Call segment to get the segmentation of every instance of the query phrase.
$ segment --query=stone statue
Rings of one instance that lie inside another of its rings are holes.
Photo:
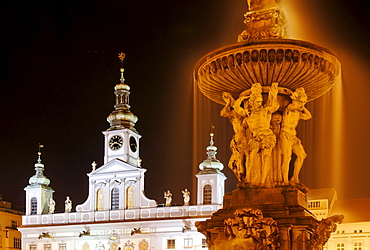
[[[311,238],[311,244],[312,250],[322,250],[325,244],[326,244],[330,237],[331,233],[336,231],[337,227],[337,224],[341,224],[343,222],[344,216],[342,215],[335,215],[328,218],[322,219],[317,226]]]
[[[72,208],[72,201],[71,201],[69,196],[67,196],[65,202],[65,212],[67,213],[71,212]]]
[[[229,218],[224,221],[225,227],[225,235],[228,240],[232,240],[236,239],[235,245],[241,244],[244,248],[242,249],[268,249],[275,250],[280,246],[279,241],[279,233],[276,221],[271,218],[264,218],[261,210],[257,209],[237,209],[234,214],[235,218]],[[252,239],[252,241],[248,241],[248,239]],[[242,242],[244,239],[246,242]]]
[[[270,159],[272,150],[276,143],[276,137],[270,128],[271,115],[278,110],[279,106],[277,99],[278,89],[278,83],[273,83],[270,89],[267,101],[263,106],[262,88],[261,84],[257,83],[252,85],[250,96],[240,96],[235,102],[234,107],[236,112],[243,117],[244,117],[249,129],[252,133],[252,137],[248,142],[249,152],[247,166],[247,180],[253,171],[253,175],[257,175],[257,181],[253,181],[252,185],[257,186],[264,187],[266,183],[266,180],[271,168]],[[248,100],[243,107],[241,105],[244,100]],[[261,153],[261,157],[257,157],[259,152]],[[254,168],[260,168],[258,171]]]
[[[300,119],[304,120],[308,120],[312,117],[311,113],[303,106],[307,103],[307,96],[303,88],[299,88],[291,95],[292,103],[287,106],[284,111],[282,125],[280,135],[281,146],[282,152],[282,167],[284,186],[289,184],[288,176],[289,170],[289,164],[291,160],[291,156],[293,152],[297,156],[296,160],[294,164],[294,169],[293,176],[290,180],[291,184],[299,184],[299,173],[302,166],[304,160],[307,156],[301,142],[296,135],[296,128]]]
[[[50,198],[48,206],[49,208],[49,214],[53,214],[55,212],[55,208],[56,202],[52,199],[54,198]]]
[[[172,194],[169,189],[168,191],[167,189],[167,193],[165,190],[164,195],[165,200],[166,198],[166,206],[171,206],[172,198]]]
[[[190,197],[190,191],[186,190],[188,189],[186,187],[185,190],[182,191],[184,200],[184,205],[187,206],[189,205]]]
[[[230,143],[230,147],[232,154],[229,161],[228,166],[233,171],[237,178],[239,182],[243,181],[245,177],[245,173],[246,165],[245,167],[246,159],[247,144],[246,133],[246,129],[243,125],[243,117],[236,112],[233,106],[235,101],[231,94],[226,92],[223,92],[222,96],[226,104],[222,110],[221,109],[220,115],[224,117],[228,117],[230,122],[232,125],[234,131],[234,135]]]
[[[277,140],[276,145],[273,149],[271,155],[271,165],[272,163],[271,175],[273,183],[276,187],[282,185],[283,181],[283,177],[281,165],[281,151],[280,140],[279,138],[281,130],[282,116],[280,112],[276,112],[272,114],[271,123],[271,129],[275,135]]]

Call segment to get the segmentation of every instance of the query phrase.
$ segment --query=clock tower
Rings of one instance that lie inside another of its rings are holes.
[[[110,127],[106,131],[102,131],[105,137],[105,151],[104,164],[116,158],[120,159],[136,167],[139,165],[139,140],[141,137],[136,130],[134,126],[138,119],[130,110],[129,100],[130,88],[125,82],[124,75],[123,61],[125,57],[125,53],[120,53],[119,58],[121,61],[121,66],[120,70],[121,74],[120,82],[115,87],[114,93],[116,97],[115,110],[106,118],[110,125]]]

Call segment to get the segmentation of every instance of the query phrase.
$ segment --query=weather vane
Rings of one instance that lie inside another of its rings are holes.
[[[125,58],[125,53],[122,52],[118,54],[118,57],[121,61],[121,66],[120,70],[121,74],[120,82],[123,83],[124,83],[125,80],[123,74],[124,70],[123,66],[123,62]]]
[[[38,161],[40,164],[41,160],[41,148],[45,147],[40,143],[39,142],[38,151]]]

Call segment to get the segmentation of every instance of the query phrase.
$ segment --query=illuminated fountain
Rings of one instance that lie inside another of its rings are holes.
[[[319,222],[311,214],[307,209],[307,189],[299,180],[299,173],[304,161],[306,154],[301,142],[296,135],[296,128],[300,120],[309,120],[312,114],[304,107],[306,103],[323,95],[330,90],[339,77],[340,64],[336,56],[327,49],[304,41],[287,39],[286,22],[282,9],[272,0],[247,0],[248,11],[245,15],[246,29],[238,36],[238,43],[219,48],[209,53],[199,60],[194,70],[194,78],[202,93],[214,102],[224,105],[220,115],[229,118],[235,133],[230,144],[232,153],[228,166],[235,174],[238,180],[238,188],[224,197],[224,208],[213,215],[211,219],[197,225],[199,231],[205,234],[210,248],[215,250],[222,249],[322,249],[335,227],[336,223],[341,222],[344,216],[334,216]],[[292,153],[296,154],[296,160],[292,160]],[[292,167],[292,176],[288,175]]]

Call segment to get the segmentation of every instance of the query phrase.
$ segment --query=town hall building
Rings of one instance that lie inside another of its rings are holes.
[[[187,190],[183,191],[185,204],[181,206],[171,206],[171,194],[166,195],[167,206],[158,206],[156,201],[148,198],[144,194],[144,180],[146,169],[142,168],[140,156],[140,141],[141,135],[135,130],[135,124],[139,118],[130,111],[129,98],[130,88],[125,82],[123,73],[122,67],[120,82],[114,87],[116,100],[113,112],[107,118],[110,126],[104,133],[104,164],[99,167],[93,162],[91,172],[88,173],[89,183],[88,197],[84,203],[77,205],[73,210],[71,201],[68,196],[65,203],[65,213],[54,213],[55,205],[53,198],[54,190],[49,186],[50,181],[43,173],[45,165],[42,163],[40,151],[35,166],[35,175],[29,179],[29,185],[24,188],[26,195],[26,213],[22,219],[22,226],[18,228],[22,235],[22,250],[65,250],[80,249],[84,250],[95,249],[99,250],[108,249],[140,250],[159,249],[207,249],[205,236],[197,231],[194,222],[206,220],[216,211],[221,208],[224,194],[225,176],[222,172],[223,164],[216,159],[217,148],[213,141],[213,133],[211,133],[210,144],[207,149],[208,158],[199,165],[200,170],[197,176],[197,205],[186,204]],[[120,54],[122,61],[125,54]]]

